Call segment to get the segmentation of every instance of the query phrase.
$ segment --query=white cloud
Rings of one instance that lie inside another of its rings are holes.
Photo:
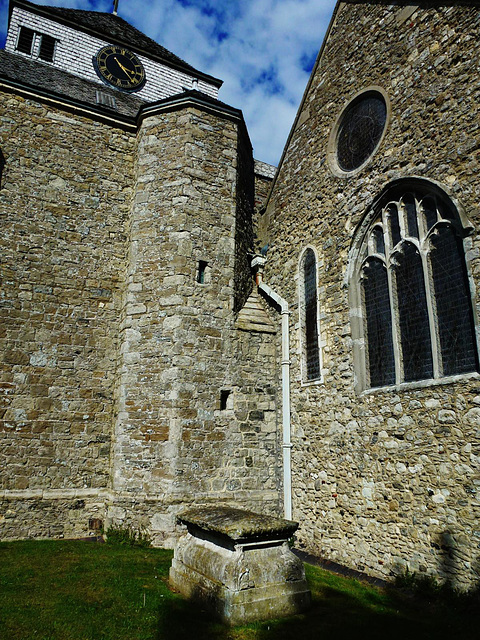
[[[193,66],[225,81],[218,98],[243,111],[257,159],[276,164],[279,159],[308,79],[305,62],[313,60],[320,46],[336,0],[149,0],[119,0],[119,15]],[[113,0],[36,0],[40,4],[90,10],[112,11]],[[0,8],[5,19],[7,0],[0,0]]]
[[[205,9],[214,5],[207,1],[152,0],[147,11],[136,10],[142,3],[138,0],[124,0],[119,13],[148,35],[200,70],[225,80],[218,98],[243,111],[257,158],[274,164],[278,162],[292,124],[309,76],[305,68],[306,61],[313,61],[319,49],[336,0],[220,0],[215,3],[216,13],[208,15]],[[220,31],[227,35],[221,41],[215,37]]]

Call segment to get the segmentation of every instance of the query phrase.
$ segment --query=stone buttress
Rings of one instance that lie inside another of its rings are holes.
[[[259,455],[255,447],[247,448],[249,420],[270,424],[267,442],[276,437],[272,384],[267,385],[268,421],[258,407],[258,398],[245,398],[256,383],[258,369],[249,362],[247,372],[239,351],[239,333],[235,326],[235,308],[240,308],[251,289],[247,252],[252,247],[253,167],[250,144],[239,112],[223,105],[205,104],[197,91],[146,109],[138,134],[135,194],[133,199],[124,305],[122,311],[116,394],[117,407],[112,460],[112,499],[108,521],[148,528],[161,544],[170,542],[174,531],[174,515],[180,503],[239,500],[252,506],[261,501],[261,510],[277,504],[276,481],[274,468],[275,442],[267,455]],[[270,345],[269,357],[274,359],[274,346]],[[265,356],[256,356],[259,365]]]

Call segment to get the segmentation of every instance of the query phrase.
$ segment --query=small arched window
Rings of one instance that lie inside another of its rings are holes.
[[[321,375],[318,315],[317,272],[317,263],[315,254],[312,248],[307,248],[302,255],[300,262],[300,285],[299,297],[301,336],[302,362],[302,378],[303,382],[309,382],[319,380]]]
[[[444,377],[478,371],[478,356],[473,311],[463,245],[463,239],[467,234],[454,203],[439,189],[427,186],[424,181],[409,182],[407,189],[398,185],[378,200],[361,232],[363,236],[358,242],[358,251],[354,276],[354,290],[356,312],[352,314],[352,328],[356,321],[356,355],[361,361],[361,387],[371,388]]]

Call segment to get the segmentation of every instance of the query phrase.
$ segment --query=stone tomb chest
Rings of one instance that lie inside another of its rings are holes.
[[[187,527],[187,533],[177,543],[170,573],[170,580],[173,587],[186,596],[200,601],[225,621],[233,625],[256,620],[267,619],[295,614],[308,607],[311,599],[302,563],[289,549],[288,540],[298,527],[297,523],[248,511],[226,507],[204,507],[187,510],[177,518]]]

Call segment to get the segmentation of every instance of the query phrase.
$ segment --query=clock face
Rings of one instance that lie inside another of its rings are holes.
[[[137,91],[145,84],[145,71],[143,66],[139,59],[131,51],[120,46],[108,45],[99,50],[93,60],[95,69],[100,78],[108,84],[125,91]]]

